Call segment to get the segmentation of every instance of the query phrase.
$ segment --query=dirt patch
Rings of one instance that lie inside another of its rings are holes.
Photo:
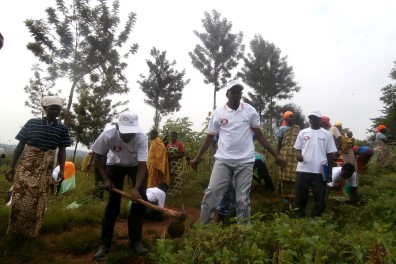
[[[156,239],[168,237],[166,233],[168,226],[172,221],[172,218],[166,218],[164,221],[156,222],[145,220],[143,227],[143,238],[144,242],[149,242],[146,244],[154,244]],[[273,191],[268,191],[260,186],[256,186],[254,187],[250,196],[252,205],[263,204],[272,204],[280,201],[280,197],[276,195]],[[118,245],[125,245],[129,243],[128,236],[128,227],[126,219],[117,219],[113,241],[113,249]],[[89,253],[90,254],[75,256],[77,255],[59,255],[53,257],[62,262],[74,264],[93,263],[92,258],[95,252]],[[190,224],[198,221],[200,214],[200,208],[189,207],[191,208],[185,208],[185,213],[188,215],[185,223],[186,227]],[[152,261],[146,257],[137,256],[133,259],[125,260],[122,264],[152,264]],[[91,228],[95,229],[99,234],[102,226],[98,225]],[[181,208],[168,208],[177,211]],[[185,231],[188,232],[188,227]]]

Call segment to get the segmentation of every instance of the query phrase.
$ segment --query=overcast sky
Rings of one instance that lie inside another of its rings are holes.
[[[145,97],[136,82],[140,79],[139,74],[148,75],[148,69],[145,60],[150,58],[149,52],[153,46],[162,51],[166,49],[168,59],[177,61],[175,68],[180,71],[186,68],[186,77],[192,80],[184,90],[180,112],[174,114],[172,118],[188,116],[193,123],[196,131],[202,130],[202,125],[213,104],[213,87],[203,83],[203,76],[192,66],[188,52],[193,50],[196,44],[200,43],[193,30],[203,31],[202,25],[203,13],[215,9],[233,24],[232,33],[243,32],[246,52],[250,52],[249,43],[255,34],[261,34],[264,39],[273,43],[282,51],[281,56],[287,56],[288,65],[294,68],[295,78],[302,90],[289,101],[279,102],[283,104],[292,102],[301,107],[305,116],[311,109],[318,109],[325,115],[329,116],[332,122],[341,121],[345,127],[350,128],[357,139],[364,139],[369,135],[365,132],[371,125],[370,119],[381,115],[382,104],[380,100],[381,88],[392,82],[388,76],[396,60],[396,26],[395,22],[396,2],[392,0],[362,1],[353,0],[347,1],[305,1],[285,0],[273,1],[261,0],[255,1],[209,0],[193,1],[179,0],[137,1],[121,0],[121,19],[123,23],[130,11],[137,13],[137,21],[130,37],[131,43],[138,43],[140,47],[137,54],[130,57],[128,61],[129,67],[125,72],[131,92],[124,98],[130,101],[128,107],[139,114],[140,124],[143,130],[148,131],[152,125],[154,110],[143,102]],[[31,67],[37,61],[26,47],[27,43],[32,40],[24,24],[24,20],[45,18],[44,8],[55,5],[55,0],[14,0],[1,3],[0,30],[5,39],[4,46],[0,53],[1,98],[0,109],[1,122],[0,143],[18,143],[14,138],[25,122],[33,116],[24,104],[28,97],[22,90],[32,76]],[[224,89],[217,94],[217,106],[226,102]],[[69,83],[61,83],[57,88],[64,88],[66,97],[70,87]]]

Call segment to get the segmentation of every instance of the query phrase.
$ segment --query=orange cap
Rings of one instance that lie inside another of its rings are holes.
[[[285,119],[293,115],[294,115],[294,113],[290,111],[286,111],[283,115],[283,119]]]
[[[377,132],[383,131],[381,130],[386,129],[385,125],[380,125],[376,128]]]

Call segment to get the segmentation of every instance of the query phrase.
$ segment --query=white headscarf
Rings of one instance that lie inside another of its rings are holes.
[[[41,103],[43,107],[49,106],[52,105],[57,105],[61,107],[63,107],[63,102],[61,98],[57,96],[44,96],[42,99]]]

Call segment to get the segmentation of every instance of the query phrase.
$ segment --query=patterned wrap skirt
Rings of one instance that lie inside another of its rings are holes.
[[[7,234],[20,234],[26,237],[36,237],[41,227],[42,221],[47,204],[49,192],[49,187],[52,180],[52,173],[56,150],[52,150],[44,151],[34,147],[26,145],[21,161],[17,168],[13,186],[12,202],[11,207]]]

